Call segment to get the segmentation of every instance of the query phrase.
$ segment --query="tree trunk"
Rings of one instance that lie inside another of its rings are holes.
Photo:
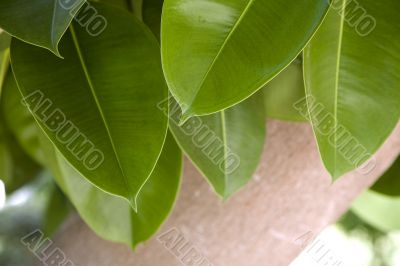
[[[105,241],[96,236],[78,217],[71,218],[63,227],[56,238],[56,243],[76,265],[95,266],[117,266],[128,265],[151,266],[200,265],[258,266],[262,265],[275,266],[287,266],[301,252],[303,245],[327,226],[335,222],[349,207],[352,201],[384,172],[396,158],[400,150],[400,126],[396,129],[375,156],[377,164],[373,171],[366,175],[355,171],[343,177],[332,185],[330,177],[321,162],[311,127],[306,123],[291,123],[276,121],[269,121],[267,139],[261,164],[252,181],[226,203],[222,203],[196,169],[186,159],[182,186],[177,203],[170,217],[153,238],[133,251],[125,246]],[[180,233],[188,243],[179,250],[165,247],[166,232],[172,235]],[[190,259],[192,255],[197,257],[198,264],[191,263]],[[203,255],[203,264],[199,261]]]

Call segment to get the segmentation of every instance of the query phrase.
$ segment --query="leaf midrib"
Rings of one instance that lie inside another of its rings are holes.
[[[115,156],[122,175],[123,176],[123,180],[125,184],[127,187],[128,193],[132,193],[131,189],[128,182],[127,178],[125,174],[116,149],[115,144],[111,136],[110,130],[108,126],[107,122],[102,109],[96,93],[94,89],[93,84],[90,77],[89,72],[86,66],[81,50],[73,25],[71,23],[70,28],[70,29],[72,36],[73,41],[76,49],[81,66],[87,81],[92,94],[101,117],[104,125]],[[132,195],[128,195],[130,199]]]
[[[240,23],[243,19],[252,5],[255,1],[256,0],[249,0],[246,6],[241,15],[240,15],[230,31],[221,46],[210,65],[205,74],[200,82],[198,87],[197,87],[188,107],[191,108],[191,106],[195,100],[197,96],[208,76],[215,64],[220,55],[233,34],[236,30]],[[183,110],[186,111],[188,110]]]
[[[224,157],[224,161],[226,161],[228,153],[227,151],[227,147],[228,143],[227,136],[226,123],[225,110],[223,110],[220,112],[221,120],[221,131],[223,143]],[[228,196],[227,195],[228,179],[228,177],[226,173],[226,165],[224,162],[224,197]]]
[[[54,37],[55,33],[55,22],[56,10],[58,1],[57,0],[53,0],[54,4],[53,9],[52,19],[51,26],[51,43],[54,49],[55,41],[54,43],[55,35]]]
[[[341,20],[340,21],[339,37],[338,44],[337,57],[336,64],[335,83],[335,87],[334,108],[334,116],[336,123],[336,127],[338,123],[338,104],[339,84],[340,76],[341,54],[343,42],[343,38],[344,24],[345,19],[346,3],[347,0],[343,0],[342,5],[342,14],[339,14]],[[336,175],[337,157],[337,133],[335,133],[334,136],[334,175]]]

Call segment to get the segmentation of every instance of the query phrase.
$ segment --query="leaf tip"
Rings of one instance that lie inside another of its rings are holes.
[[[48,48],[52,53],[61,59],[65,59],[64,58],[60,53],[58,48],[58,44],[57,44],[53,45],[54,46]]]
[[[192,114],[190,111],[186,111],[183,113],[182,114],[180,118],[179,123],[178,125],[181,126],[189,119],[193,116],[193,112]]]
[[[336,169],[328,169],[328,171],[331,177],[331,182],[332,184],[336,182],[343,174],[344,173],[342,173]]]
[[[135,213],[138,213],[137,199],[134,197],[133,197],[129,199],[129,203],[131,207]]]

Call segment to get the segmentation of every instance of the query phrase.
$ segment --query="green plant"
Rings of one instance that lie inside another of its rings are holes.
[[[364,164],[386,139],[398,121],[400,113],[400,22],[397,15],[400,5],[396,0],[377,1],[367,0],[352,1],[304,0],[297,1],[227,0],[200,1],[196,0],[121,0],[89,2],[82,0],[0,0],[0,27],[5,31],[0,34],[0,77],[2,122],[1,159],[5,180],[13,180],[11,161],[22,167],[11,154],[8,137],[14,138],[28,158],[52,172],[57,183],[87,223],[102,237],[134,246],[150,237],[155,232],[171,210],[179,187],[183,150],[222,198],[227,199],[248,182],[258,165],[264,141],[266,117],[298,121],[308,120],[312,123],[323,162],[334,179]],[[361,169],[368,172],[374,164],[368,163]]]

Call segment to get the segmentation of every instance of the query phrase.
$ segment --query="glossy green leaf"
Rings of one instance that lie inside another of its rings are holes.
[[[6,31],[13,36],[31,44],[46,48],[59,56],[58,44],[62,36],[67,29],[74,16],[78,11],[80,7],[84,4],[85,0],[76,0],[72,1],[68,0],[2,0],[0,3],[0,28]]]
[[[151,173],[161,152],[167,130],[168,119],[156,105],[167,97],[167,89],[162,73],[158,43],[149,30],[132,15],[121,9],[100,3],[91,3],[108,21],[108,26],[104,32],[97,36],[91,36],[75,22],[71,26],[69,32],[65,34],[60,46],[64,59],[57,58],[44,50],[13,39],[11,47],[11,59],[18,86],[40,126],[62,154],[83,176],[100,188],[112,194],[126,198],[136,209],[136,197]]]
[[[276,119],[292,121],[306,121],[307,119],[300,114],[294,107],[294,104],[305,97],[305,92],[302,67],[302,59],[298,58],[290,65],[264,87],[263,92],[267,117]]]
[[[162,153],[155,169],[139,194],[138,203],[138,213],[136,213],[126,201],[118,197],[113,196],[100,190],[87,181],[67,163],[63,157],[55,151],[52,144],[43,134],[27,109],[21,105],[14,105],[20,111],[13,114],[18,121],[23,119],[26,123],[16,123],[15,128],[21,132],[26,132],[28,127],[36,127],[37,131],[29,130],[32,135],[36,133],[36,139],[38,139],[47,159],[46,163],[55,176],[56,180],[75,206],[83,219],[95,232],[106,239],[134,246],[150,237],[155,232],[171,210],[175,200],[180,181],[182,162],[181,152],[171,136],[167,137]],[[45,213],[44,230],[50,235],[63,217],[67,210],[62,197],[55,195],[60,204],[50,203]],[[13,97],[19,98],[18,103],[22,98],[18,91]],[[54,205],[61,206],[61,210],[52,210]],[[5,92],[10,91],[6,88]]]
[[[400,230],[400,197],[391,197],[369,190],[368,190],[356,199],[352,206],[352,211],[369,224],[383,231],[387,232],[395,230]]]
[[[262,153],[266,130],[266,121],[262,97],[259,95],[255,95],[242,103],[229,109],[211,115],[191,118],[180,127],[178,124],[181,113],[179,106],[171,97],[170,111],[171,115],[170,122],[170,128],[178,143],[192,161],[204,175],[211,184],[216,192],[225,199],[229,197],[248,182],[251,178],[257,167]]]
[[[390,196],[400,196],[400,157],[397,158],[397,159],[389,169],[383,175],[371,188],[373,191]]]
[[[162,56],[164,73],[171,92],[183,109],[184,119],[193,115],[204,115],[216,112],[231,106],[245,99],[260,89],[270,80],[293,61],[307,43],[325,15],[328,5],[328,1],[311,0],[289,1],[257,0],[244,1],[240,0],[212,0],[208,1],[188,0],[166,0],[164,4],[162,22]]]
[[[57,181],[63,190],[68,196],[84,220],[97,234],[106,239],[113,241],[127,244],[134,248],[139,243],[148,239],[156,232],[161,224],[166,218],[173,207],[180,182],[182,163],[182,157],[181,152],[171,135],[168,135],[160,158],[151,176],[141,191],[138,198],[138,213],[135,212],[126,201],[112,195],[105,193],[92,185],[84,179],[58,154],[56,154],[50,143],[45,139],[44,147],[47,147],[48,157],[51,161],[51,165]]]
[[[36,162],[44,166],[45,164],[45,158],[43,150],[39,141],[38,134],[39,127],[33,118],[27,107],[26,107],[21,103],[22,97],[17,87],[13,74],[10,70],[6,77],[3,88],[1,109],[4,115],[4,119],[10,130],[21,146]]]
[[[322,158],[326,168],[335,179],[347,172],[360,166],[379,148],[398,122],[400,115],[400,18],[397,13],[400,8],[400,2],[396,0],[383,1],[365,0],[360,0],[358,8],[356,1],[347,2],[342,0],[334,2],[335,7],[330,10],[324,22],[304,52],[304,67],[307,98],[314,129]],[[376,21],[376,28],[371,28],[374,24],[364,24],[369,22]],[[344,9],[346,16],[339,13]],[[366,34],[370,27],[371,32]],[[365,10],[365,17],[362,10]]]

